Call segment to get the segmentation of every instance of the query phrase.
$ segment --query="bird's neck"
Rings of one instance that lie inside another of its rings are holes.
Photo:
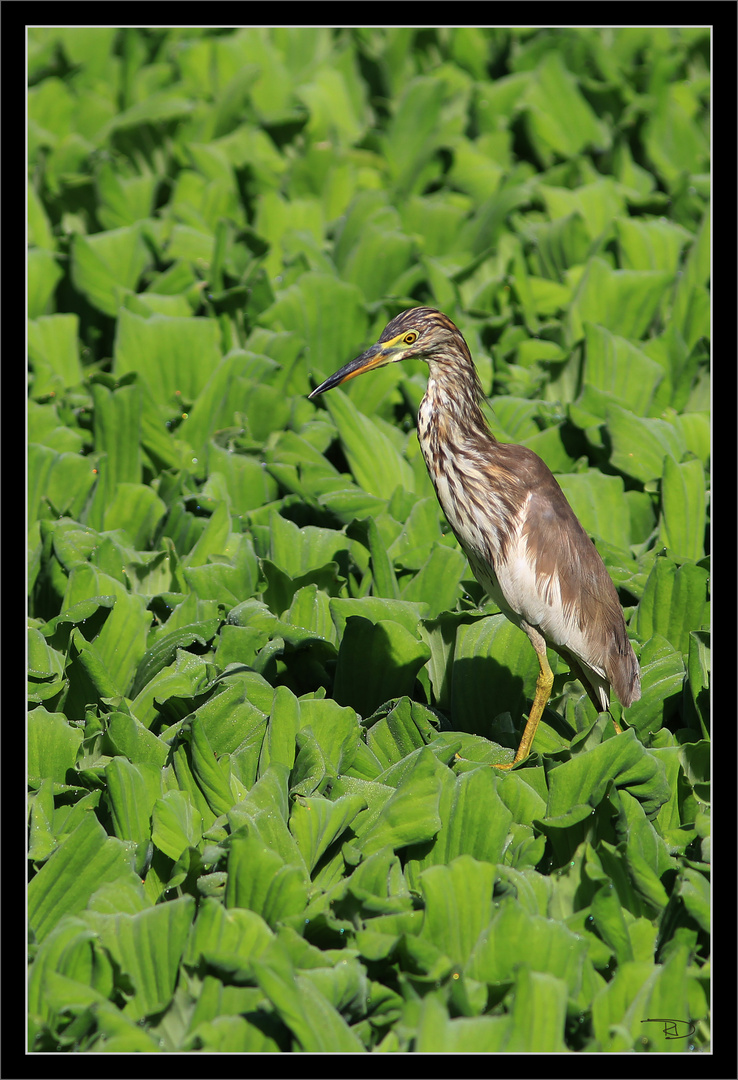
[[[469,437],[497,442],[491,432],[481,407],[485,396],[473,361],[469,358],[464,360],[460,358],[452,364],[430,359],[427,390],[419,409],[419,437],[422,448],[424,443],[439,438],[452,445],[462,446]]]
[[[474,567],[493,566],[500,555],[497,531],[485,527],[485,514],[494,511],[500,516],[511,511],[490,480],[490,469],[494,467],[499,444],[490,431],[480,405],[484,393],[470,358],[467,368],[457,363],[452,366],[431,363],[427,391],[420,404],[418,415],[418,438],[429,475],[446,518]],[[492,578],[484,587],[493,590]]]

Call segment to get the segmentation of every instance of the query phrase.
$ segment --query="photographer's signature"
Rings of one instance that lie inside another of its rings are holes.
[[[666,1039],[677,1039],[688,1038],[694,1034],[697,1025],[688,1020],[681,1020],[669,1018],[649,1018],[641,1021],[641,1023],[656,1023],[663,1024],[663,1034]]]

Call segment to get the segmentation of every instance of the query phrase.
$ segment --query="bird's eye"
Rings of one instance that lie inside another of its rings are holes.
[[[415,342],[418,336],[417,331],[409,331],[404,337],[404,342],[409,345]]]

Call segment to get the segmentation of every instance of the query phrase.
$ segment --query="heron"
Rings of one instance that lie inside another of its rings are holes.
[[[428,364],[428,384],[418,410],[417,435],[427,470],[444,514],[466,556],[475,578],[507,618],[527,635],[538,658],[539,669],[534,699],[513,761],[496,767],[511,768],[528,757],[543,712],[550,698],[554,677],[547,657],[547,646],[564,659],[599,712],[609,712],[611,688],[624,708],[641,698],[639,665],[627,633],[623,611],[613,583],[596,548],[578,520],[555,477],[541,458],[527,447],[501,442],[494,436],[482,410],[483,389],[468,346],[457,326],[442,312],[422,305],[402,312],[388,323],[377,342],[317,386],[308,397],[314,398],[365,372],[408,359],[420,359]]]

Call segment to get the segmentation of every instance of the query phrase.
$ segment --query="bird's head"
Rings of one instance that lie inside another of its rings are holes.
[[[441,359],[463,350],[469,358],[468,349],[460,332],[447,316],[434,309],[426,307],[417,307],[402,312],[388,323],[378,341],[363,353],[342,367],[312,391],[309,397],[313,398],[362,373],[410,358],[425,360]]]

